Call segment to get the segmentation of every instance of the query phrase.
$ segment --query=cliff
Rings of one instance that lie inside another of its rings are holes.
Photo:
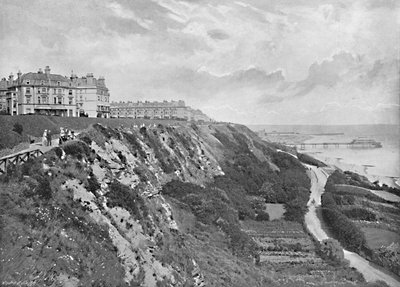
[[[79,134],[79,139],[65,143],[40,157],[13,168],[1,178],[0,187],[1,203],[1,273],[0,282],[10,285],[33,284],[40,286],[303,286],[317,283],[321,286],[364,284],[359,274],[345,266],[338,266],[320,259],[317,248],[302,226],[310,185],[305,168],[297,159],[278,150],[276,146],[262,141],[245,126],[224,124],[198,125],[185,123],[178,125],[153,125],[140,128],[110,128],[97,123]],[[269,215],[265,208],[265,203],[284,203],[285,216],[277,221],[269,221]]]

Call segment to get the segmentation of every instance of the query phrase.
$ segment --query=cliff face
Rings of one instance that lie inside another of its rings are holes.
[[[303,167],[296,159],[263,142],[246,127],[235,125],[185,125],[111,129],[98,124],[79,134],[79,140],[69,142],[13,170],[1,178],[1,282],[58,286],[246,286],[283,285],[276,269],[260,267],[261,245],[252,237],[246,222],[269,220],[264,208],[264,202],[286,202],[286,220],[299,221],[300,228],[308,196],[309,182]],[[303,245],[314,255],[312,242],[308,238]]]

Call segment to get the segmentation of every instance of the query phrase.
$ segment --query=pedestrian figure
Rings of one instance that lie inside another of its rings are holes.
[[[42,144],[43,146],[47,146],[47,130],[44,130],[44,132],[42,138]]]
[[[52,141],[51,143],[52,139],[51,130],[48,130],[47,135],[47,145],[50,146],[52,145]]]
[[[65,140],[65,132],[63,128],[61,126],[60,128],[60,132],[59,141],[59,145],[61,145]]]

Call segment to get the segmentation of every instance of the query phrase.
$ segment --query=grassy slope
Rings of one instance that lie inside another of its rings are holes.
[[[122,125],[126,127],[130,127],[135,124],[138,125],[145,124],[145,125],[162,123],[163,124],[185,124],[185,122],[168,120],[147,120],[125,119],[84,118],[86,117],[77,118],[46,116],[32,115],[10,116],[0,115],[0,148],[10,148],[28,139],[27,135],[35,137],[41,137],[45,129],[51,130],[55,134],[59,133],[60,127],[62,127],[74,130],[82,130],[88,128],[91,124],[100,123],[113,128],[119,127]],[[21,124],[23,128],[22,136],[12,131],[15,123]]]
[[[159,128],[149,131],[147,136],[136,130],[130,144],[126,133],[123,140],[118,131],[99,128],[85,134],[100,145],[120,137],[128,149],[112,160],[112,165],[118,164],[124,168],[112,170],[105,159],[90,155],[82,155],[85,160],[69,157],[65,160],[54,158],[56,154],[46,154],[55,164],[51,169],[51,175],[42,170],[41,158],[37,159],[31,169],[24,167],[5,180],[0,187],[1,200],[6,203],[1,210],[2,219],[1,242],[2,258],[12,259],[13,264],[7,263],[2,272],[3,277],[18,271],[22,278],[29,278],[29,274],[39,274],[39,285],[47,279],[54,280],[54,274],[67,274],[79,279],[84,286],[90,286],[90,280],[97,280],[112,286],[120,285],[122,271],[115,252],[110,245],[110,240],[102,230],[102,225],[93,225],[89,211],[71,199],[70,191],[59,189],[66,178],[77,178],[90,188],[90,182],[86,182],[91,168],[87,157],[97,158],[114,180],[122,177],[121,171],[133,172],[126,159],[135,157],[135,172],[140,169],[145,174],[137,188],[141,192],[154,186],[148,185],[147,179],[158,185],[154,171],[164,178],[178,178],[174,174],[175,168],[181,168],[185,180],[197,184],[210,183],[210,179],[198,166],[198,158],[195,149],[204,140],[202,147],[210,162],[212,157],[221,159],[221,166],[228,169],[228,181],[221,181],[218,186],[220,196],[213,201],[198,188],[196,193],[204,204],[199,207],[209,208],[224,206],[230,215],[238,215],[238,208],[254,208],[244,203],[246,196],[241,202],[231,188],[242,195],[255,187],[260,188],[268,178],[258,177],[266,170],[268,176],[275,178],[285,191],[302,194],[293,187],[293,182],[287,178],[293,159],[280,154],[276,155],[268,145],[264,145],[255,135],[242,126],[228,127],[223,125],[201,126],[198,131],[187,126],[183,128]],[[166,233],[155,238],[155,255],[164,264],[178,266],[181,273],[190,272],[188,256],[195,258],[207,280],[208,286],[307,286],[308,282],[322,286],[353,286],[350,282],[341,277],[337,269],[333,268],[327,273],[336,275],[334,283],[323,281],[327,271],[308,267],[290,268],[290,264],[284,265],[278,270],[271,270],[262,266],[256,266],[253,261],[233,254],[231,238],[236,235],[216,224],[222,215],[212,209],[214,217],[193,208],[190,199],[183,196],[170,196],[178,207],[172,210],[182,232]],[[152,212],[154,223],[147,222],[149,228],[142,224],[144,232],[152,232],[152,223],[159,227],[163,223],[160,215],[162,208],[158,205]],[[156,159],[150,162],[137,151],[140,147],[134,139],[145,142],[147,150],[152,150]],[[79,129],[99,119],[72,119],[71,128]],[[42,117],[50,125],[65,125],[68,119]],[[279,174],[267,168],[269,159],[281,168],[283,176],[279,182]],[[173,140],[177,146],[168,151],[161,139],[161,135]],[[123,123],[126,127],[133,122],[126,120],[101,120],[115,125]],[[68,260],[68,256],[81,259],[78,264]],[[63,238],[65,233],[76,241],[72,243]],[[252,168],[255,172],[249,175],[243,166]],[[115,200],[113,204],[120,204],[122,208],[128,203]],[[213,136],[218,131],[224,144]],[[232,220],[232,227],[237,227],[238,217]],[[251,155],[250,149],[257,150],[257,156]],[[183,134],[190,135],[192,139],[182,138]],[[302,172],[297,163],[296,174]],[[249,139],[253,139],[252,146],[248,148]],[[78,222],[72,219],[78,216]],[[55,263],[58,268],[51,268]]]

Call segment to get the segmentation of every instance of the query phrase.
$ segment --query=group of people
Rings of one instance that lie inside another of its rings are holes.
[[[69,140],[75,139],[75,133],[73,130],[65,129],[62,127],[60,127],[60,131],[59,142],[60,145],[65,142]],[[43,134],[42,141],[43,146],[52,146],[52,135],[51,130],[49,130],[45,129]]]
[[[60,131],[59,144],[61,144],[66,141],[75,139],[75,134],[73,130],[65,129],[62,127],[60,127]]]

